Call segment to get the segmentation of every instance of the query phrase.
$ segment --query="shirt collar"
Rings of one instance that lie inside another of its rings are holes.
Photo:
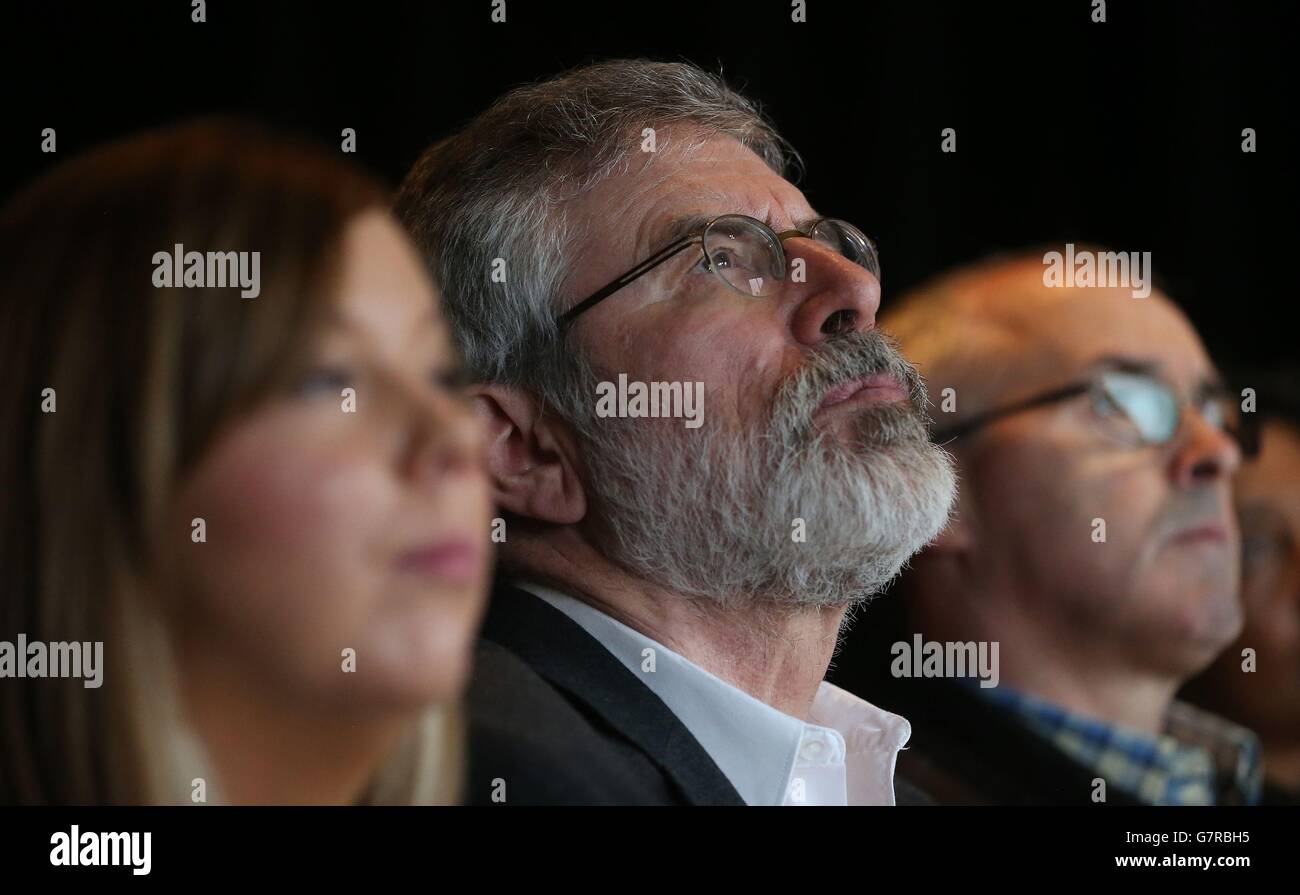
[[[802,802],[813,804],[894,804],[893,778],[897,754],[910,737],[910,724],[902,717],[882,710],[823,680],[814,698],[809,723],[779,711],[726,682],[654,640],[574,597],[534,582],[514,582],[566,614],[606,648],[662,700],[704,748],[748,805],[778,805]]]

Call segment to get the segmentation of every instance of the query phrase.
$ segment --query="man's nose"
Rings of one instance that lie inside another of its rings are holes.
[[[1241,451],[1235,439],[1222,429],[1210,423],[1201,412],[1193,408],[1188,408],[1186,421],[1187,429],[1173,462],[1173,474],[1176,484],[1185,487],[1231,478],[1241,465],[1242,457]]]
[[[881,295],[880,281],[870,271],[840,254],[810,239],[794,238],[785,243],[789,262],[785,286],[790,301],[796,302],[791,324],[794,337],[805,345],[817,345],[834,337],[852,332],[863,332],[874,328]],[[802,282],[796,280],[797,271],[802,273]]]

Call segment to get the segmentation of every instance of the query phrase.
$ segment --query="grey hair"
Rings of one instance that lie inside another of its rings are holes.
[[[572,271],[574,244],[588,230],[564,215],[564,204],[627,167],[646,127],[683,126],[693,140],[726,135],[743,144],[783,177],[799,158],[754,105],[715,76],[689,63],[614,60],[579,68],[554,78],[509,91],[457,133],[433,145],[419,159],[399,189],[396,209],[441,287],[452,329],[474,380],[530,388],[571,421],[583,422],[587,414],[576,388],[591,378],[587,363],[566,345],[557,322],[557,304]],[[492,272],[504,260],[505,282],[494,282]]]

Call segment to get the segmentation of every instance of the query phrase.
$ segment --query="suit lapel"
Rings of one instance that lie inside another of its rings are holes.
[[[634,744],[678,786],[688,801],[694,804],[744,805],[743,800],[702,746],[665,704],[611,653],[562,612],[532,594],[507,585],[498,585],[493,594],[481,636],[514,652],[546,680],[586,706]]]

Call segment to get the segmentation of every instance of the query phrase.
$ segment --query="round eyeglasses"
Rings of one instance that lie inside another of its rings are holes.
[[[1182,401],[1172,385],[1151,373],[1122,370],[1108,370],[1088,381],[1074,384],[978,415],[964,422],[935,432],[933,440],[941,444],[975,431],[1000,418],[1035,408],[1085,395],[1089,396],[1094,416],[1107,434],[1117,441],[1132,446],[1169,444],[1179,435],[1185,423],[1184,406],[1191,405],[1211,425],[1233,438],[1246,458],[1258,453],[1258,431],[1251,414],[1241,413],[1236,401],[1224,388],[1209,388],[1194,401]]]
[[[698,245],[702,254],[701,261],[731,289],[747,296],[764,297],[775,294],[790,271],[791,261],[784,247],[784,240],[797,237],[811,239],[870,272],[879,280],[881,274],[877,251],[872,241],[852,224],[833,218],[818,219],[803,227],[777,233],[761,221],[743,214],[726,214],[709,220],[701,230],[670,243],[562,314],[558,321],[566,324],[601,301],[690,247]]]

